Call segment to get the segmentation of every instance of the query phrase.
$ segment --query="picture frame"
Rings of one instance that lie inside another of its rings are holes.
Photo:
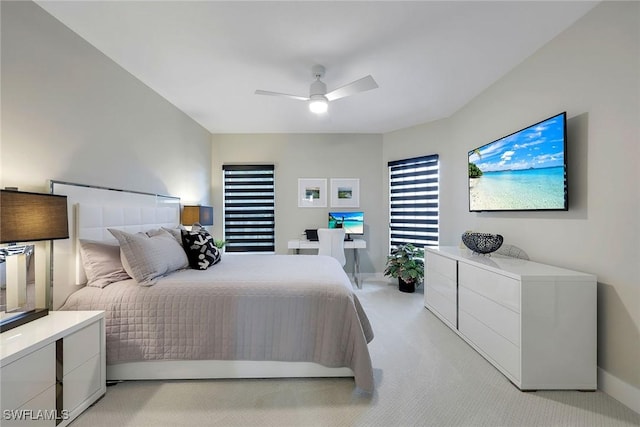
[[[331,180],[331,207],[352,208],[360,208],[359,197],[359,179],[355,178],[336,178]]]
[[[298,207],[312,208],[327,207],[327,179],[315,178],[300,178],[298,181]]]

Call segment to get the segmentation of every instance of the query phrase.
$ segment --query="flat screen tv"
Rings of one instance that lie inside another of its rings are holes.
[[[354,211],[352,212],[329,212],[328,217],[328,228],[344,228],[347,235],[364,235],[364,213],[361,211]]]
[[[469,212],[495,211],[568,210],[566,138],[566,111],[468,152]]]

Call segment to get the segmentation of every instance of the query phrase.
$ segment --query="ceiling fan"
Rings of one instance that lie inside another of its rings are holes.
[[[262,95],[279,96],[304,101],[308,101],[310,110],[315,113],[325,113],[328,108],[328,102],[373,89],[378,88],[377,84],[371,75],[359,79],[329,92],[327,92],[326,84],[320,80],[325,75],[325,68],[321,65],[314,65],[312,68],[312,75],[316,80],[310,85],[310,93],[308,97],[287,94],[261,90],[256,90],[254,94]]]

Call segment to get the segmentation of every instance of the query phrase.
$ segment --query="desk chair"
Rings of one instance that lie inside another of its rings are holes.
[[[343,267],[346,262],[344,247],[345,230],[341,228],[330,229],[322,228],[318,230],[318,236],[319,246],[318,255],[327,255],[335,258]]]

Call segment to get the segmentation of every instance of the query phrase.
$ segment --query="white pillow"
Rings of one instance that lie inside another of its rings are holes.
[[[188,259],[183,249],[171,234],[163,230],[152,236],[142,233],[131,234],[117,229],[107,229],[120,243],[120,254],[125,271],[142,286],[152,286],[158,278],[174,271],[188,267]]]
[[[109,284],[123,280],[130,279],[121,262],[119,246],[102,242],[92,241],[80,239],[80,251],[85,272],[88,280],[87,286],[103,288]]]

